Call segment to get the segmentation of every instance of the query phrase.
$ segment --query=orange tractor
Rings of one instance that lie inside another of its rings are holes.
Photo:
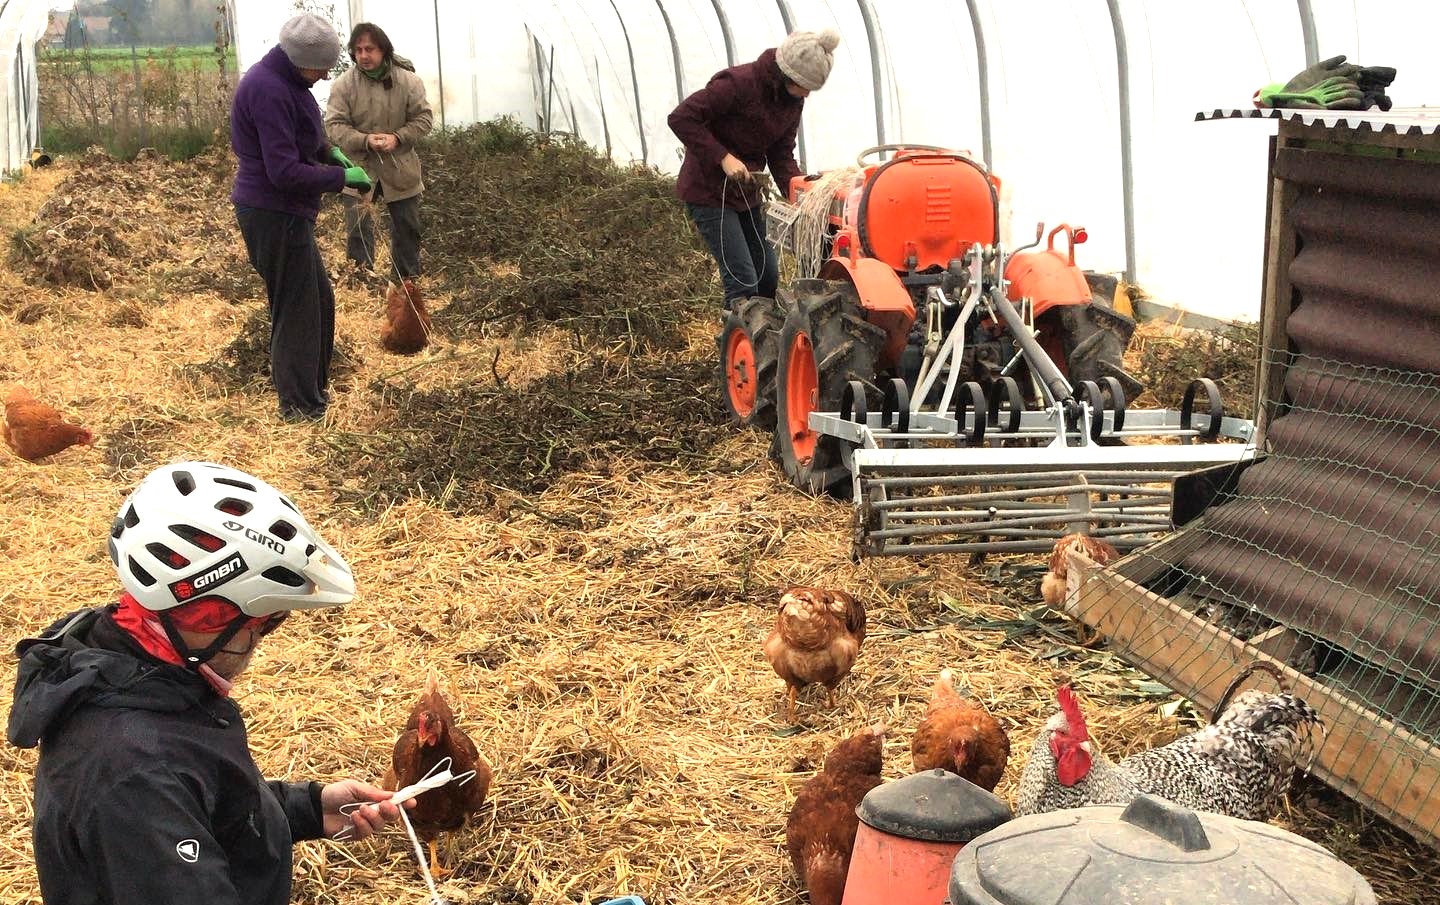
[[[872,552],[915,552],[914,538],[943,532],[915,509],[915,488],[926,480],[965,481],[973,471],[1036,473],[1073,470],[1090,461],[1106,474],[1135,466],[1150,476],[1162,457],[1124,452],[1127,440],[1142,434],[1171,434],[1183,442],[1246,433],[1245,423],[1223,417],[1215,385],[1193,385],[1182,412],[1126,413],[1126,402],[1142,388],[1120,363],[1135,322],[1094,301],[1074,254],[1086,231],[1065,225],[1037,233],[1034,244],[1009,253],[1000,246],[999,179],[964,153],[931,147],[890,145],[867,149],[851,169],[794,179],[787,200],[773,200],[767,210],[772,234],[800,263],[802,276],[774,300],[757,297],[740,302],[726,317],[718,342],[724,399],[735,420],[774,432],[771,452],[794,486],[858,502],[863,533],[883,532],[860,545]],[[1019,494],[985,507],[986,518],[949,520],[985,536],[951,548],[1037,549],[1092,510],[1071,493],[1067,503],[1044,510],[1058,526],[1049,529],[1034,519],[1014,526],[1004,509],[1042,508],[1037,494]],[[1122,543],[1154,530],[1158,508],[1148,490],[1139,535],[1133,519],[1109,526]],[[1196,394],[1203,389],[1209,408],[1195,426]],[[912,515],[898,528],[884,512]],[[1167,466],[1188,470],[1191,461],[1182,455]],[[931,530],[905,533],[921,521]],[[1215,457],[1190,456],[1204,466]]]

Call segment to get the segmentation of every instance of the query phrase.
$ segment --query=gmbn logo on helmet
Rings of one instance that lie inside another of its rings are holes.
[[[208,592],[245,572],[246,564],[240,553],[236,552],[220,563],[192,577],[181,579],[168,585],[176,601],[186,601]]]
[[[235,521],[226,521],[221,524],[228,530],[240,533],[247,539],[267,547],[278,554],[284,555],[286,551],[283,544],[278,540],[264,533],[245,526]]]

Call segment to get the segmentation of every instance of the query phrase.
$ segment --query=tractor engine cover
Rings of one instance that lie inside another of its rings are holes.
[[[976,243],[987,246],[996,242],[998,200],[993,182],[978,164],[958,154],[905,154],[879,166],[865,184],[855,220],[863,252],[900,272],[942,269]]]

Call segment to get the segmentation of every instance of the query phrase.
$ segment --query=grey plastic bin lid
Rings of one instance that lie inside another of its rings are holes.
[[[932,769],[877,786],[866,795],[856,810],[857,815],[865,824],[887,833],[904,838],[936,842],[966,843],[1012,818],[1011,809],[1003,800],[958,775],[939,769]]]
[[[1268,824],[1184,809],[1159,798],[1144,796],[1127,806],[1099,806],[1058,811],[1015,819],[970,842],[953,861],[948,897],[954,905],[1277,905],[1376,905],[1376,897],[1365,879],[1321,846]]]

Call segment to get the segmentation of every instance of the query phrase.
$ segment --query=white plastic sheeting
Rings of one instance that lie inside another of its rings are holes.
[[[1002,177],[1009,245],[1028,243],[1037,221],[1086,225],[1091,238],[1078,257],[1086,268],[1134,275],[1160,301],[1218,318],[1253,318],[1258,314],[1264,225],[1266,144],[1275,127],[1265,122],[1194,122],[1196,111],[1248,105],[1255,89],[1287,79],[1306,65],[1307,47],[1321,58],[1343,52],[1361,64],[1395,66],[1400,73],[1390,93],[1398,107],[1440,101],[1440,70],[1428,45],[1440,24],[1440,4],[1387,0],[1217,0],[1202,4],[1154,0],[466,0],[245,0],[231,3],[240,63],[244,69],[272,46],[280,24],[301,6],[330,14],[340,32],[365,19],[381,25],[424,77],[438,119],[452,127],[508,114],[531,126],[575,133],[620,161],[643,161],[670,173],[678,170],[681,149],[665,123],[676,102],[730,62],[750,61],[793,29],[837,28],[843,35],[830,81],[808,100],[802,131],[802,163],[810,172],[844,164],[880,141],[934,144],[969,149]],[[1131,212],[1127,218],[1124,168],[1130,163]],[[44,7],[44,1],[9,0],[7,6]],[[1128,108],[1128,144],[1122,148],[1123,112]],[[1122,70],[1129,105],[1121,105]]]
[[[48,9],[45,3],[28,3],[23,0],[0,0],[0,93],[0,149],[0,173],[8,173],[21,167],[29,161],[31,152],[39,143],[38,86],[36,47],[48,24]]]

